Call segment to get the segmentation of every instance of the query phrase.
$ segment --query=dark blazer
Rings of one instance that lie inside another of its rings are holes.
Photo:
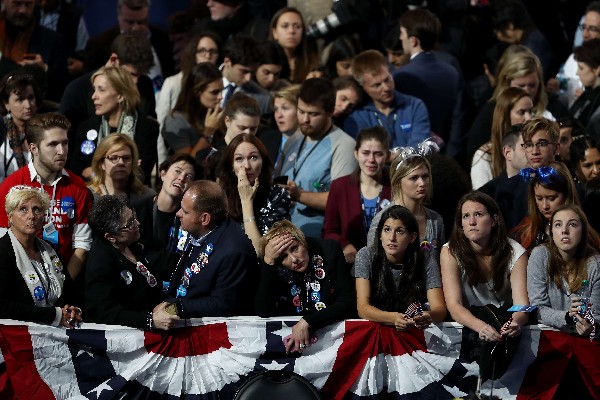
[[[47,76],[48,87],[46,93],[47,100],[57,101],[61,98],[64,87],[68,80],[67,63],[67,54],[63,44],[62,35],[45,27],[36,24],[29,41],[28,53],[37,53],[41,55],[45,63],[48,65]]]
[[[4,260],[0,264],[0,319],[11,319],[49,324],[53,322],[56,316],[55,307],[61,307],[66,304],[74,305],[75,289],[74,284],[68,273],[65,273],[65,281],[63,287],[63,292],[57,303],[52,306],[46,307],[37,307],[34,302],[30,292],[22,276],[17,267],[16,259],[10,238],[7,232],[0,240],[0,257]],[[66,266],[64,266],[64,272],[66,272]]]
[[[155,119],[138,114],[138,119],[134,136],[134,140],[138,148],[139,154],[141,161],[141,168],[144,174],[144,183],[150,186],[152,169],[157,162],[157,140],[159,133],[159,124]],[[84,169],[90,166],[94,153],[87,155],[81,152],[81,144],[87,139],[87,132],[92,129],[98,131],[101,124],[101,116],[94,116],[79,125],[74,142],[70,147],[69,152],[71,160],[70,165],[73,172],[80,175]],[[97,146],[98,142],[97,138],[92,141]]]
[[[323,238],[338,241],[342,249],[349,244],[353,244],[357,251],[367,245],[367,235],[364,227],[362,207],[360,197],[360,185],[357,179],[352,179],[352,175],[348,175],[337,179],[332,182],[330,187],[329,194],[325,211],[325,217],[323,231]],[[381,194],[381,202],[385,199],[390,200],[391,196],[391,190],[389,182],[384,184]]]
[[[160,303],[163,297],[162,292],[162,272],[168,269],[168,258],[150,261],[146,260],[141,246],[137,244],[130,246],[137,258],[143,262],[150,272],[154,274],[157,280],[157,284],[154,288],[149,285],[145,277],[136,270],[136,265],[126,258],[106,240],[96,238],[92,244],[90,251],[86,260],[85,275],[85,310],[87,314],[83,316],[87,321],[99,323],[121,325],[144,329],[147,325],[147,313]],[[129,285],[125,280],[130,275]]]
[[[177,298],[179,314],[182,318],[207,317],[225,317],[237,315],[248,315],[253,314],[251,309],[255,291],[255,282],[258,271],[256,253],[251,241],[236,222],[228,218],[208,234],[201,248],[201,252],[205,250],[207,244],[213,244],[213,249],[209,256],[207,265],[198,273],[191,277],[186,296]],[[188,245],[172,275],[170,281],[170,294],[174,299],[185,270],[191,262],[189,254],[194,247]]]
[[[111,54],[110,49],[113,41],[120,33],[118,25],[89,39],[84,52],[84,67],[86,71],[93,71],[103,66],[107,61]],[[150,42],[158,57],[161,67],[163,78],[173,75],[175,72],[172,44],[167,33],[157,27],[149,25],[150,35]]]
[[[394,78],[396,89],[402,93],[414,96],[421,99],[427,107],[432,131],[443,138],[447,142],[449,141],[452,115],[455,103],[457,99],[459,87],[459,76],[457,70],[449,64],[438,59],[436,55],[431,52],[423,52],[414,57],[411,61],[394,72]]]
[[[310,312],[302,313],[303,317],[309,325],[312,331],[344,319],[355,317],[356,311],[354,285],[339,244],[334,241],[307,237],[309,256],[310,260],[315,255],[320,255],[323,259],[323,268],[325,272],[325,277],[319,281],[321,301],[327,306],[318,312],[313,306]],[[286,316],[298,315],[296,308],[293,304],[288,282],[283,280],[279,275],[278,269],[286,268],[279,264],[273,266],[260,261],[260,281],[256,298],[256,310],[259,316],[263,317]],[[306,299],[306,287],[302,286],[300,297]]]

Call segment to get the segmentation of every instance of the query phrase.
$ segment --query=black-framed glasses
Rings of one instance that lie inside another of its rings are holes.
[[[543,139],[535,143],[531,142],[522,143],[521,146],[526,150],[524,151],[530,152],[533,150],[534,146],[539,149],[545,148],[549,145],[552,144],[556,144]]]
[[[600,33],[600,27],[597,27],[592,25],[580,24],[579,27],[580,30],[584,31],[586,30],[593,33],[598,34]]]
[[[132,210],[132,216],[123,227],[119,227],[119,231],[132,230],[137,223],[138,223],[137,217],[135,211]]]
[[[117,156],[119,155],[112,155],[104,157],[111,162],[111,163],[116,165],[119,161],[120,160],[125,164],[129,164],[131,163],[133,159],[131,155]]]
[[[202,47],[196,49],[196,54],[213,56],[218,54],[218,50],[217,49],[207,48],[202,48]]]

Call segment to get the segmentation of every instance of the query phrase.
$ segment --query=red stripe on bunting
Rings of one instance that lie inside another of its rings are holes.
[[[0,347],[5,360],[6,368],[10,378],[10,385],[14,391],[15,398],[32,400],[30,399],[40,400],[55,399],[55,397],[50,389],[39,375],[35,364],[31,339],[27,326],[16,326],[0,325]]]
[[[175,329],[171,330],[167,333],[145,332],[144,340],[144,344],[148,352],[174,358],[195,356],[208,354],[223,348],[230,349],[232,345],[229,340],[226,323],[217,323],[208,325]]]
[[[517,396],[517,400],[524,400],[535,399],[537,400],[552,399],[559,385],[572,355],[571,336],[563,332],[551,331],[541,331],[540,336],[538,350],[535,360],[528,368],[520,388]]]
[[[341,400],[359,377],[368,359],[373,358],[380,354],[395,356],[410,354],[418,350],[427,351],[423,331],[415,328],[405,332],[398,332],[394,327],[366,321],[346,321],[343,341],[338,350],[332,371],[322,389],[323,398]]]

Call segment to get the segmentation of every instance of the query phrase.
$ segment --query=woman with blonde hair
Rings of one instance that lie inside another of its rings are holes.
[[[121,195],[126,197],[129,203],[137,201],[147,196],[151,196],[156,194],[153,190],[143,184],[142,178],[143,174],[138,164],[139,156],[136,144],[130,137],[124,134],[118,133],[109,136],[99,144],[94,154],[91,165],[92,171],[91,181],[88,185],[93,195],[95,200],[104,195]]]
[[[319,64],[319,59],[316,44],[306,36],[306,25],[300,11],[292,7],[283,7],[276,12],[271,20],[269,38],[279,43],[285,52],[289,66],[290,75],[280,77],[294,83],[301,83],[306,79],[308,74],[318,68]]]
[[[494,92],[491,99],[483,106],[473,123],[468,134],[467,153],[467,158],[472,160],[472,156],[479,147],[491,139],[493,114],[498,96],[509,87],[517,87],[525,90],[533,102],[532,116],[542,116],[551,120],[555,119],[551,113],[546,110],[548,100],[543,83],[543,73],[539,59],[529,49],[521,45],[511,45],[505,52],[500,62],[495,84]]]
[[[71,328],[77,326],[81,319],[81,309],[68,304],[76,298],[76,287],[51,245],[36,236],[44,224],[44,218],[50,206],[49,194],[34,187],[20,185],[11,188],[6,197],[5,207],[9,222],[9,230],[0,240],[0,256],[3,260],[0,266],[0,318],[27,321]]]
[[[478,189],[486,183],[501,174],[505,167],[505,161],[502,144],[505,134],[512,125],[521,124],[531,119],[532,115],[533,103],[530,97],[525,90],[517,87],[509,87],[498,96],[494,110],[492,123],[491,140],[479,147],[474,156],[471,165],[471,178],[473,189]]]
[[[157,150],[156,143],[159,131],[158,122],[154,119],[138,112],[140,97],[136,86],[129,72],[120,67],[111,66],[101,68],[94,73],[91,78],[94,89],[92,99],[94,103],[96,115],[81,123],[77,129],[75,142],[69,145],[71,165],[70,169],[88,179],[91,177],[92,172],[90,166],[98,144],[111,134],[118,133],[125,134],[132,138],[138,147],[145,184],[149,184],[152,170],[157,161]]]
[[[404,206],[414,215],[418,224],[418,238],[422,251],[426,253],[432,253],[436,262],[439,262],[439,256],[441,247],[445,242],[444,224],[441,215],[425,206],[432,192],[431,165],[426,156],[438,148],[433,144],[424,145],[427,141],[420,144],[418,150],[409,147],[403,148],[393,161],[390,169],[392,194],[391,204]],[[376,230],[383,212],[379,212],[373,219],[370,226],[367,239],[367,246],[374,245],[376,238]]]

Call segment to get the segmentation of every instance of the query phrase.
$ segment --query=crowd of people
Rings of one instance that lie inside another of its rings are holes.
[[[469,6],[423,7],[401,3],[384,11],[384,2],[341,0],[321,18],[284,2],[214,0],[170,19],[171,36],[148,23],[150,0],[117,0],[116,27],[88,39],[82,10],[65,1],[3,0],[0,18],[0,94],[0,148],[4,161],[0,168],[0,258],[0,317],[74,328],[83,321],[130,326],[148,330],[170,330],[183,318],[244,316],[301,316],[284,342],[287,352],[301,352],[314,343],[316,329],[346,318],[363,318],[404,331],[453,319],[486,343],[518,338],[524,325],[538,322],[594,341],[600,334],[600,220],[596,199],[600,199],[600,2],[579,2],[582,21],[567,37],[582,33],[570,55],[570,46],[552,47],[525,4],[519,0],[471,1]],[[479,22],[479,30],[492,34],[476,72],[467,50],[456,51],[456,22],[448,17],[461,12]],[[482,315],[482,307],[493,313],[498,326]]]

